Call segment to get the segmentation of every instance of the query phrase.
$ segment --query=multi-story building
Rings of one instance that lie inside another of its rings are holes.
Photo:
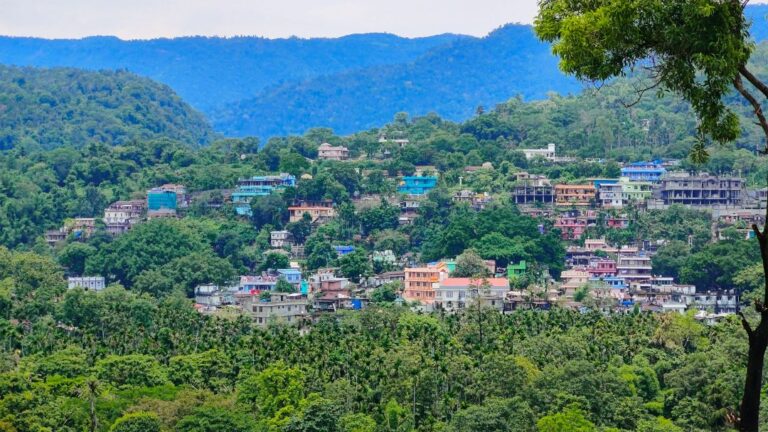
[[[347,160],[349,157],[349,151],[346,147],[342,146],[333,146],[328,143],[324,143],[319,146],[318,151],[318,159],[323,160],[334,160],[338,161]]]
[[[410,301],[415,301],[428,305],[433,303],[435,298],[435,285],[448,276],[448,271],[435,265],[425,267],[411,268],[404,269],[405,277],[403,299]]]
[[[578,216],[561,216],[556,219],[554,227],[560,230],[562,239],[567,240],[579,240],[581,237],[588,227],[588,223],[586,219]]]
[[[436,176],[404,176],[398,188],[398,192],[402,194],[415,195],[424,195],[436,187],[438,179]]]
[[[518,176],[518,183],[514,188],[512,194],[516,204],[531,204],[538,203],[549,204],[554,203],[555,197],[553,188],[547,178],[543,176],[532,176],[525,173]]]
[[[613,184],[604,184],[600,186],[599,195],[600,205],[605,208],[622,208],[624,205],[623,184],[619,183],[615,183]]]
[[[232,193],[231,198],[237,213],[242,216],[250,216],[252,213],[250,206],[251,201],[256,197],[267,196],[277,191],[290,187],[295,187],[296,183],[296,179],[293,175],[282,173],[278,175],[266,176],[255,176],[250,178],[238,180],[237,188]]]
[[[724,176],[720,177],[707,174],[693,175],[686,173],[669,173],[662,177],[653,194],[666,205],[679,204],[690,206],[710,207],[721,206],[740,206],[744,199],[744,189],[745,183],[743,178],[732,176]]]
[[[617,265],[615,261],[607,258],[600,259],[595,259],[590,262],[586,269],[589,273],[591,277],[596,278],[602,278],[608,276],[615,275],[617,271]]]
[[[653,161],[651,162],[637,162],[629,164],[621,168],[621,176],[627,178],[632,181],[655,182],[659,181],[666,172],[666,168],[663,167],[660,161]]]
[[[87,291],[100,291],[106,288],[105,278],[101,276],[90,276],[86,277],[71,277],[67,278],[68,285],[68,289],[78,288],[82,288]]]
[[[235,304],[234,296],[234,292],[228,289],[223,289],[216,285],[206,284],[208,285],[200,285],[195,288],[195,303],[206,308],[214,309],[221,306]]]
[[[287,269],[278,269],[277,272],[278,276],[284,278],[288,282],[293,285],[297,288],[299,287],[302,281],[302,274],[300,270],[295,268],[289,268]]]
[[[527,160],[530,160],[539,157],[552,161],[556,160],[556,145],[553,143],[549,143],[546,148],[540,149],[519,149],[525,156]]]
[[[619,181],[622,186],[622,197],[624,205],[644,202],[652,197],[652,183],[648,181],[632,181],[627,178],[623,178]]]
[[[636,255],[620,255],[617,264],[617,276],[624,279],[629,286],[633,282],[651,279],[652,275],[652,269],[651,258],[648,256],[638,254]]]
[[[557,206],[589,206],[595,201],[596,195],[596,187],[592,184],[577,184],[573,185],[565,184],[555,185],[555,201]]]
[[[270,231],[270,243],[273,248],[282,248],[286,246],[293,246],[293,235],[289,231],[283,230],[278,231]]]
[[[331,202],[320,202],[316,203],[303,203],[294,206],[288,207],[290,222],[297,222],[302,220],[304,214],[308,214],[310,217],[313,223],[320,224],[328,221],[336,216],[336,211]]]
[[[269,300],[263,299],[259,296],[254,295],[248,296],[242,304],[243,310],[253,318],[255,325],[264,326],[275,323],[299,324],[308,319],[309,315],[308,308],[309,302],[306,296],[300,293],[271,293]]]
[[[434,292],[434,306],[445,311],[458,311],[478,304],[483,307],[489,307],[500,311],[503,310],[505,296],[510,290],[509,280],[505,278],[446,278],[437,283]]]
[[[262,275],[258,276],[245,275],[240,277],[240,280],[238,290],[241,293],[257,294],[263,291],[273,291],[275,286],[277,283],[277,277],[273,276],[266,276]]]
[[[134,225],[140,222],[146,210],[146,202],[139,200],[132,200],[130,201],[118,201],[109,205],[105,210],[103,220],[105,224],[107,232],[112,235],[120,235],[131,229]]]
[[[147,191],[147,202],[148,216],[152,217],[154,213],[176,213],[179,208],[186,207],[187,202],[186,193],[186,189],[183,185],[171,184],[164,185]]]
[[[409,225],[418,217],[418,213],[421,203],[424,199],[424,195],[403,195],[399,204],[401,213],[399,217],[399,225]]]

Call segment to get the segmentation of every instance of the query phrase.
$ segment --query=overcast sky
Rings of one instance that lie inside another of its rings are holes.
[[[422,36],[450,32],[482,36],[503,24],[513,22],[530,23],[536,11],[537,0],[0,0],[0,34],[54,38],[74,38],[92,35],[113,35],[126,39],[140,39],[189,35],[254,35],[275,38],[295,35],[301,37],[325,36],[332,37],[354,33],[371,32],[387,32],[405,36]]]

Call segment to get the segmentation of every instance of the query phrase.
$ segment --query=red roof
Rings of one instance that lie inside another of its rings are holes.
[[[479,286],[488,285],[492,287],[503,288],[509,288],[509,281],[505,278],[446,278],[440,282],[440,286],[451,287]]]

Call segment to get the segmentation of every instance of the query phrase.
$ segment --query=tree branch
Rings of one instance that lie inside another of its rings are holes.
[[[734,86],[752,106],[755,114],[758,119],[758,123],[762,128],[767,141],[768,139],[768,122],[764,114],[760,103],[751,92],[748,91],[744,86],[741,76],[737,76],[734,80]],[[761,152],[765,154],[768,152],[768,147]],[[768,87],[766,89],[768,92]]]
[[[739,69],[740,74],[745,78],[764,95],[764,97],[768,98],[768,86],[758,78],[751,72],[749,71],[745,65],[741,65]]]
[[[752,337],[753,333],[751,326],[742,312],[741,312],[736,313],[740,316],[741,320],[742,327],[744,328],[750,339]]]

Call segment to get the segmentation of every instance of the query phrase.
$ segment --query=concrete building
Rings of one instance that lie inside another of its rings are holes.
[[[109,205],[105,210],[103,220],[105,224],[107,232],[112,235],[119,235],[123,234],[129,230],[135,225],[141,221],[146,209],[146,202],[141,200],[134,200],[130,201],[118,201]]]
[[[618,257],[617,270],[617,277],[623,278],[629,286],[632,282],[647,280],[651,279],[652,275],[652,268],[651,259],[649,256],[641,255],[622,255]]]
[[[531,204],[538,203],[549,204],[554,203],[555,197],[553,188],[547,178],[543,176],[533,176],[526,173],[520,173],[517,177],[517,184],[514,188],[512,194],[516,204]]]
[[[621,176],[627,178],[632,181],[657,182],[666,172],[666,168],[662,165],[661,161],[653,161],[649,162],[637,162],[629,164],[621,168]]]
[[[148,217],[158,216],[165,217],[170,213],[176,213],[179,209],[187,206],[186,188],[182,185],[172,184],[166,184],[164,185],[147,191],[147,201]],[[158,214],[163,213],[163,215]]]
[[[588,227],[588,223],[586,219],[581,217],[561,216],[556,219],[554,226],[554,228],[561,230],[561,238],[564,240],[579,240],[581,237]]]
[[[556,160],[556,145],[550,142],[545,149],[520,149],[521,152],[523,152],[527,160],[530,160],[539,157],[552,161]]]
[[[592,184],[577,184],[573,185],[565,184],[559,184],[555,186],[555,201],[557,206],[589,206],[595,201],[596,195],[596,187]]]
[[[434,176],[404,176],[398,188],[398,192],[402,194],[415,195],[425,195],[437,186],[438,177]]]
[[[347,160],[349,157],[349,151],[346,147],[342,146],[333,146],[328,143],[324,143],[319,146],[318,151],[318,159],[323,160],[334,160],[338,161]]]
[[[428,305],[433,304],[435,297],[435,285],[448,276],[449,272],[445,266],[433,265],[414,268],[405,268],[405,277],[403,298],[408,301],[413,301]]]
[[[243,310],[253,318],[255,324],[263,327],[270,324],[283,323],[291,325],[299,324],[309,319],[309,315],[308,308],[309,302],[306,296],[299,293],[271,293],[269,300],[262,300],[261,296],[253,295],[247,297],[242,304]]]
[[[605,208],[621,208],[624,206],[623,185],[619,183],[607,184],[601,185],[599,192],[599,197],[600,205]]]
[[[313,223],[321,224],[328,221],[336,216],[336,211],[331,202],[320,202],[318,203],[302,203],[299,205],[288,207],[290,222],[296,222],[301,221],[305,213],[309,215]]]
[[[446,278],[439,282],[435,288],[434,303],[435,308],[450,312],[457,311],[479,304],[483,307],[489,307],[501,311],[503,310],[505,296],[510,290],[509,280],[505,278]]]
[[[255,198],[270,195],[276,191],[282,190],[289,187],[295,187],[296,183],[295,176],[284,173],[278,175],[264,176],[256,176],[245,179],[239,179],[237,186],[231,195],[231,199],[237,213],[242,216],[250,216],[252,213],[250,206],[251,201]]]
[[[286,246],[293,246],[293,237],[290,232],[285,230],[279,231],[270,231],[270,243],[273,248],[282,248]]]
[[[662,177],[654,192],[655,197],[660,200],[666,205],[679,204],[696,207],[741,206],[745,196],[744,188],[746,183],[743,178],[732,176],[724,176],[720,177],[707,174],[693,175],[686,173],[668,173]]]
[[[235,303],[233,290],[223,289],[216,285],[206,284],[208,285],[202,285],[195,287],[195,303],[208,308],[217,308],[226,305],[230,305]]]
[[[87,291],[100,291],[105,289],[105,278],[101,276],[92,276],[88,277],[71,277],[67,278],[68,285],[68,289],[78,288],[82,288]]]

